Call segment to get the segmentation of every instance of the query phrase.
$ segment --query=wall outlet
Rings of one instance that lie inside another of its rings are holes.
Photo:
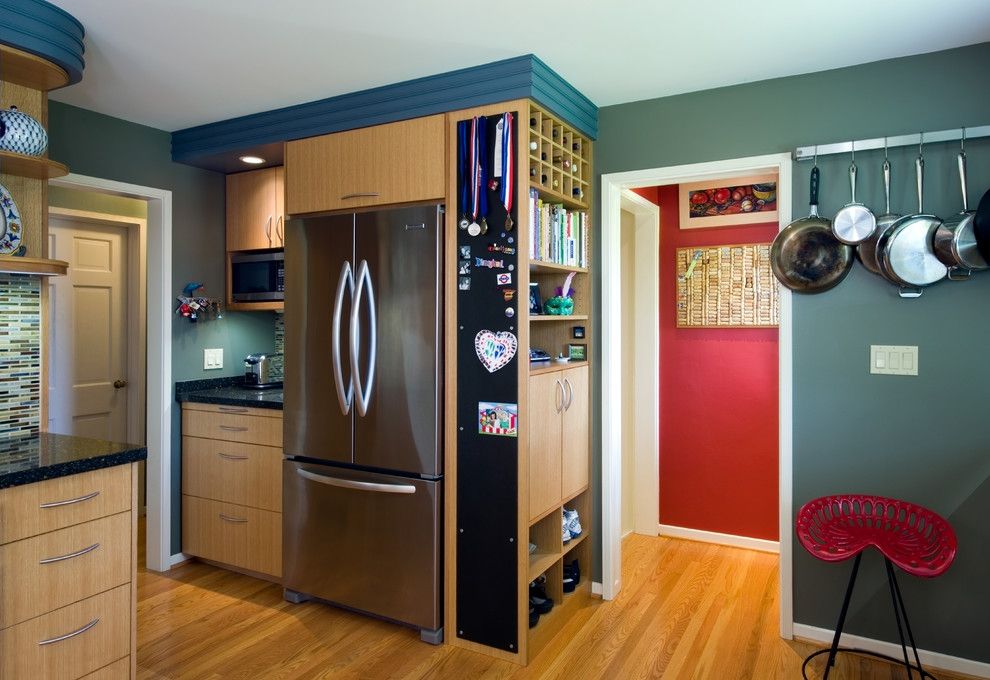
[[[874,374],[907,375],[918,375],[918,346],[891,346],[871,345],[870,358],[870,372]]]
[[[210,349],[204,349],[204,370],[223,369],[223,348],[212,348]]]

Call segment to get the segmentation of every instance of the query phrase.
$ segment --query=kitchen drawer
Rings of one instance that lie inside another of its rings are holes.
[[[444,199],[446,192],[445,156],[445,116],[440,114],[287,142],[285,148],[285,173],[287,212],[292,215]]]
[[[0,630],[131,581],[131,512],[126,512],[8,544],[0,547]]]
[[[184,411],[200,411],[208,413],[246,415],[270,418],[282,419],[283,415],[282,411],[278,409],[262,408],[201,403],[197,402],[184,402],[182,407]]]
[[[131,505],[131,465],[122,465],[0,490],[0,545],[128,510]]]
[[[0,678],[42,680],[48,679],[71,680],[80,678],[130,654],[132,604],[131,599],[131,586],[127,584],[0,631]]]
[[[256,415],[226,412],[211,412],[184,408],[182,418],[182,431],[183,435],[227,441],[250,443],[278,447],[282,447],[282,418],[261,417]]]
[[[130,657],[125,657],[85,676],[79,680],[130,680]]]
[[[182,442],[182,488],[184,494],[278,512],[282,511],[282,449],[280,448],[184,436]]]
[[[182,495],[182,522],[183,552],[192,555],[255,572],[271,575],[280,578],[282,570],[282,514],[234,504]]]

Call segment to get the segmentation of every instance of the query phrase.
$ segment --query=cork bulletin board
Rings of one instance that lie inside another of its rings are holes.
[[[779,325],[779,301],[777,283],[772,273],[770,263],[770,243],[758,244],[742,244],[680,248],[676,252],[677,295],[676,300],[676,324],[678,328],[773,328]]]

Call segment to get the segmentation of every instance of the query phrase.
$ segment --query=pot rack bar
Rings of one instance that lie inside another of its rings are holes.
[[[793,154],[794,160],[799,161],[812,160],[816,155],[823,156],[838,154],[851,154],[854,145],[857,152],[884,148],[885,137],[869,139],[849,141],[796,148]],[[925,145],[933,143],[956,141],[962,139],[963,128],[894,136],[886,138],[886,144],[888,148],[904,146],[918,146],[923,139]],[[964,128],[966,139],[990,137],[990,125]]]

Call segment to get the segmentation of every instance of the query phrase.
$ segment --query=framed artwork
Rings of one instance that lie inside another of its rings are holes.
[[[721,180],[711,180],[706,182],[686,183],[679,185],[679,207],[680,229],[711,228],[778,222],[777,201],[777,173],[772,173]]]
[[[568,344],[569,358],[573,361],[582,361],[586,360],[586,346],[582,344]]]
[[[529,311],[530,315],[538,315],[543,313],[543,307],[538,282],[531,281],[529,284]]]

